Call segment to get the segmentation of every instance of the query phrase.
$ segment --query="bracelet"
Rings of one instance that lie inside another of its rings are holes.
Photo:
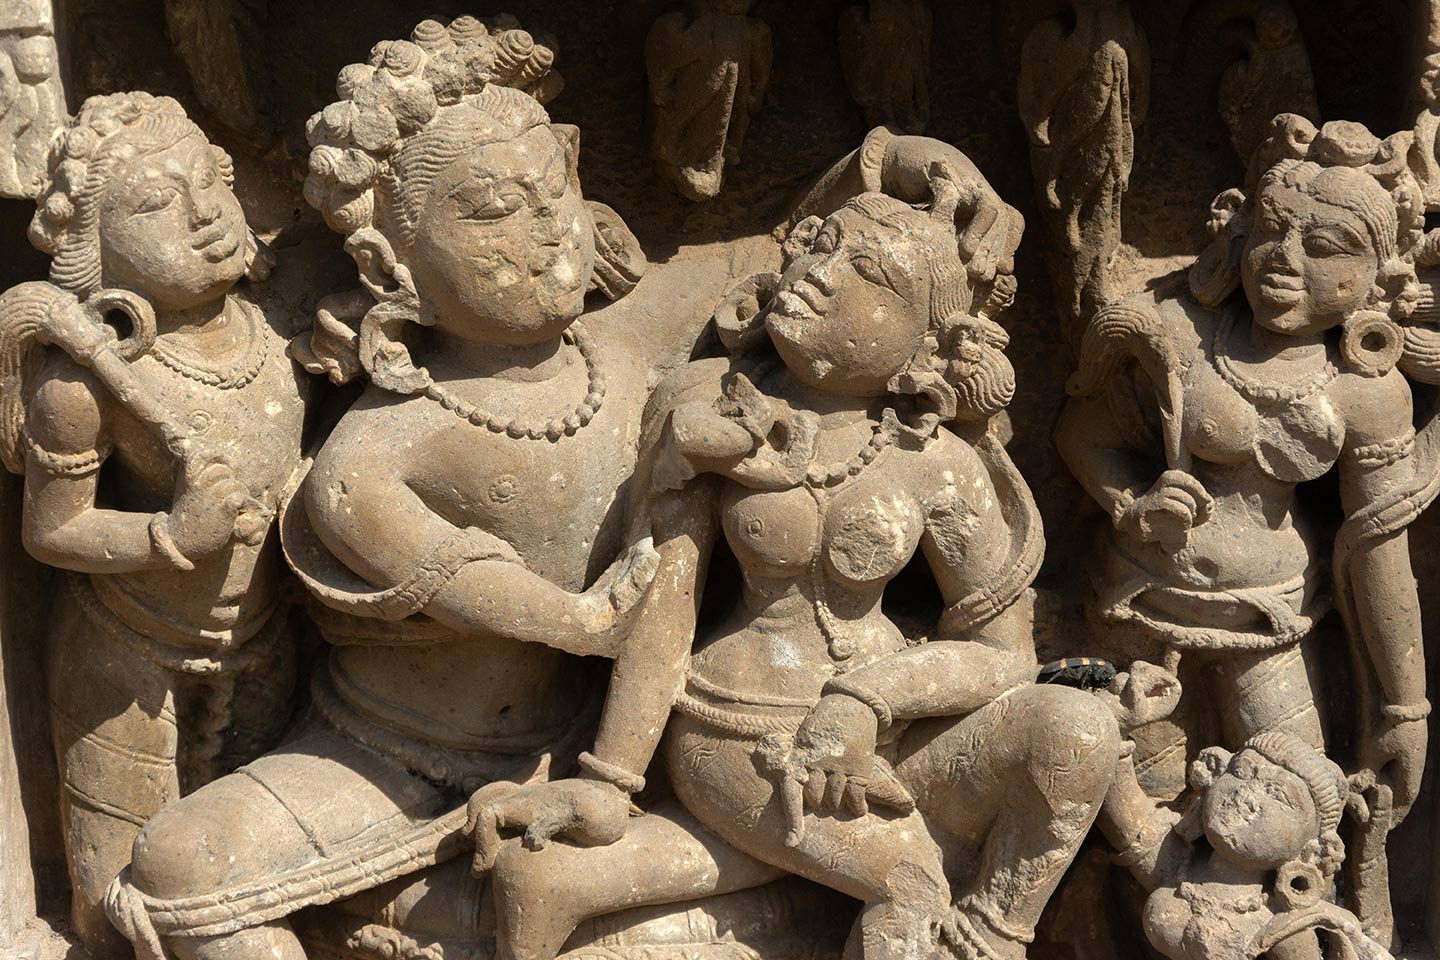
[[[841,694],[849,696],[863,703],[875,713],[880,731],[886,729],[893,723],[893,713],[888,703],[877,692],[859,685],[842,676],[831,679],[822,687],[822,695],[833,694]]]
[[[195,569],[194,563],[186,557],[174,542],[168,530],[168,514],[158,511],[150,520],[147,527],[152,550],[159,553],[178,571],[189,572]]]
[[[1387,719],[1399,722],[1411,722],[1425,720],[1431,714],[1431,704],[1428,699],[1423,698],[1418,701],[1410,704],[1386,704],[1380,708],[1382,716]]]
[[[634,794],[643,790],[646,783],[645,777],[633,773],[618,765],[602,760],[588,752],[581,752],[578,758],[578,763],[581,768],[595,777],[609,783],[627,793]]]

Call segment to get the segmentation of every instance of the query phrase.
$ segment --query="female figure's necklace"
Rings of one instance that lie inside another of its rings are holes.
[[[1233,314],[1226,312],[1217,325],[1211,352],[1212,364],[1219,376],[1240,395],[1255,405],[1270,406],[1296,403],[1311,396],[1338,377],[1339,369],[1328,349],[1324,365],[1294,383],[1274,385],[1249,377],[1238,369],[1229,351],[1229,340],[1233,327]]]
[[[239,356],[220,364],[208,364],[203,358],[191,351],[177,348],[177,344],[161,335],[152,342],[149,353],[162,365],[186,378],[220,390],[240,389],[253,382],[265,365],[269,352],[267,340],[261,329],[261,322],[240,305],[227,298],[225,310],[232,319],[237,315],[247,326],[247,344]]]

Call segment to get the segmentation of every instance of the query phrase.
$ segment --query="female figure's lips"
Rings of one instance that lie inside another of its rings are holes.
[[[234,254],[240,245],[240,237],[232,232],[227,232],[197,247],[205,258],[214,261],[224,260]]]

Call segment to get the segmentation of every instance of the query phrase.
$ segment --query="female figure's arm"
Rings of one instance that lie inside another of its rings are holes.
[[[1407,813],[1418,792],[1427,746],[1426,676],[1417,585],[1411,565],[1407,532],[1404,528],[1357,545],[1347,566],[1359,643],[1364,645],[1381,693],[1382,727],[1365,752],[1368,766],[1393,788],[1397,819]],[[1346,445],[1339,465],[1342,506],[1348,519],[1379,497],[1414,484],[1412,398],[1408,383],[1394,370],[1385,377],[1364,382],[1365,394],[1348,413]]]
[[[847,693],[862,699],[892,720],[964,714],[988,703],[1005,691],[1034,678],[1036,666],[1033,638],[1033,599],[1027,584],[1018,585],[1018,593],[998,614],[978,623],[967,622],[967,600],[992,589],[1010,573],[1014,536],[986,468],[967,443],[946,434],[946,446],[955,451],[944,483],[930,500],[921,545],[946,605],[933,642],[899,651],[847,673],[827,687],[827,692]]]
[[[51,566],[87,573],[118,574],[150,570],[185,570],[193,567],[193,561],[218,550],[230,541],[239,512],[249,494],[226,467],[217,464],[184,466],[170,511],[152,514],[97,507],[96,501],[100,470],[109,451],[105,417],[109,395],[83,371],[54,365],[38,386],[27,408],[26,430],[29,435],[22,530],[25,546],[33,557]]]

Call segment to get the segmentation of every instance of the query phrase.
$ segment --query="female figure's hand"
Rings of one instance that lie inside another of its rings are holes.
[[[623,837],[630,812],[630,796],[614,784],[596,779],[572,778],[521,786],[508,782],[491,783],[477,791],[469,800],[464,833],[476,844],[471,870],[477,877],[492,869],[502,843],[500,830],[523,830],[523,842],[527,849],[542,850],[553,837],[560,836],[586,846],[609,845]]]
[[[1423,718],[1387,719],[1380,733],[1371,739],[1365,751],[1363,767],[1374,771],[1379,782],[1388,785],[1392,790],[1394,812],[1392,825],[1398,825],[1405,817],[1416,800],[1424,770],[1428,741],[1427,721]]]
[[[166,526],[170,538],[178,550],[188,559],[204,557],[221,549],[236,535],[237,523],[251,499],[248,489],[237,479],[229,465],[217,462],[200,464],[187,460],[180,476]]]
[[[837,811],[844,809],[856,816],[866,815],[870,800],[903,811],[913,810],[914,800],[882,759],[875,754],[879,723],[871,707],[850,695],[836,693],[823,696],[806,717],[787,749],[771,736],[761,743],[762,762],[781,777],[781,794],[788,820],[785,844],[794,847],[804,840],[804,810]]]
[[[1190,530],[1209,519],[1212,506],[1212,498],[1198,479],[1184,470],[1170,469],[1164,471],[1149,490],[1126,505],[1116,520],[1117,529],[1144,542],[1157,542],[1167,551],[1177,551],[1185,545]]]

